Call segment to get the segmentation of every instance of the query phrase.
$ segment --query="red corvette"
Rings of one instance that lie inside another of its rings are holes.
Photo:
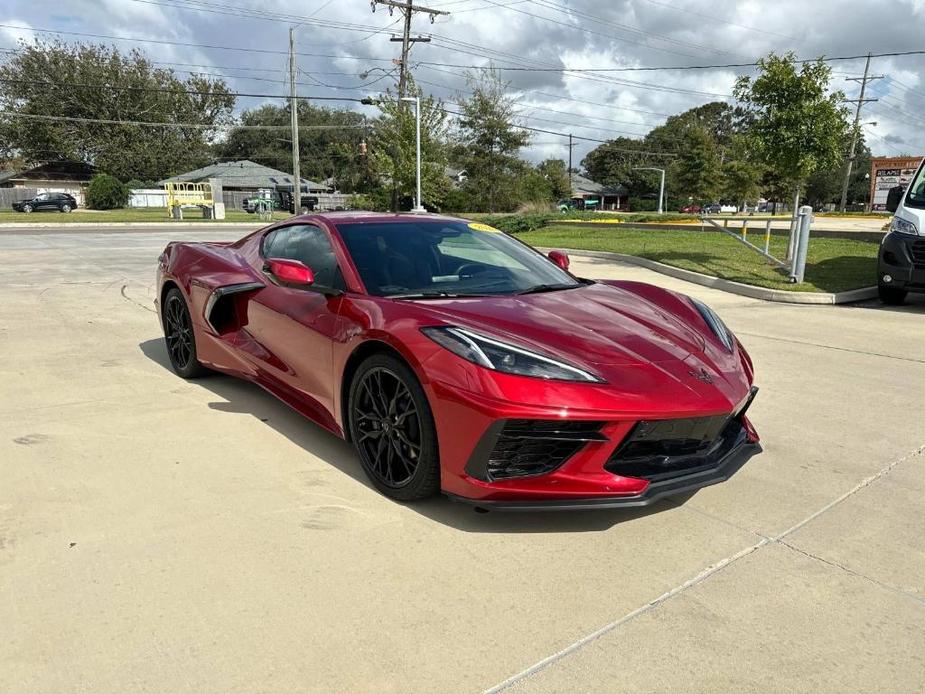
[[[256,231],[234,243],[170,243],[159,258],[157,302],[171,364],[180,377],[191,378],[215,370],[253,381],[328,430],[351,441],[373,486],[394,499],[410,501],[441,492],[484,508],[554,508],[635,506],[725,480],[759,449],[758,436],[745,414],[755,394],[752,364],[744,348],[710,308],[691,298],[651,285],[625,281],[592,281],[571,275],[566,254],[552,251],[549,257],[486,225],[435,215],[393,215],[353,212],[302,216]]]

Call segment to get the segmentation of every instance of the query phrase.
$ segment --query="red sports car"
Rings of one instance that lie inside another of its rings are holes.
[[[350,212],[301,216],[255,231],[237,242],[170,243],[159,258],[157,303],[170,360],[177,374],[188,379],[215,370],[253,381],[326,429],[351,441],[373,486],[394,499],[411,501],[441,492],[480,507],[516,509],[633,506],[723,481],[759,450],[758,437],[745,413],[755,394],[752,363],[742,346],[711,308],[684,295],[639,282],[582,279],[568,273],[568,256],[555,251],[546,256],[487,225],[441,216]]]

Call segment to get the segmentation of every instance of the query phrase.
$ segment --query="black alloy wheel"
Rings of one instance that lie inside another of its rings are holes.
[[[173,288],[168,293],[165,299],[163,310],[163,319],[166,344],[169,358],[174,371],[183,378],[192,378],[202,375],[206,370],[198,361],[194,334],[190,316],[184,297],[177,288]]]
[[[434,424],[426,396],[413,373],[398,359],[381,353],[369,358],[360,366],[351,384],[349,406],[350,433],[364,469],[376,488],[388,496],[403,501],[419,499],[433,495],[439,488],[439,468]]]

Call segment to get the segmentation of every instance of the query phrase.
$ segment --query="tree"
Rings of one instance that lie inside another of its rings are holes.
[[[87,191],[87,206],[92,209],[103,210],[118,209],[126,206],[131,193],[129,187],[111,175],[105,174],[97,174],[91,179]]]
[[[748,140],[740,135],[735,135],[730,139],[726,159],[722,165],[722,183],[724,195],[743,207],[747,202],[756,200],[760,193],[763,168],[754,158],[748,150]]]
[[[457,162],[466,170],[468,177],[464,187],[480,195],[488,212],[513,209],[517,202],[517,174],[523,171],[517,154],[529,141],[529,132],[517,127],[515,103],[507,94],[507,86],[493,70],[484,70],[478,75],[470,75],[469,82],[472,92],[470,97],[460,102],[462,113],[458,121],[459,146],[456,153]]]
[[[566,162],[560,159],[547,159],[537,165],[536,170],[548,185],[551,201],[556,201],[571,198],[572,192],[572,188],[569,174]]]
[[[849,128],[847,109],[842,104],[845,95],[839,91],[829,92],[830,70],[822,60],[803,63],[798,71],[794,53],[779,56],[772,53],[758,61],[759,76],[753,78],[743,75],[736,83],[735,94],[746,110],[750,122],[748,136],[751,147],[774,176],[789,183],[795,191],[794,202],[798,207],[800,191],[814,173],[837,167],[843,159]]]
[[[673,186],[676,193],[680,193],[682,197],[691,197],[697,201],[711,201],[719,195],[722,180],[721,165],[715,142],[706,128],[699,126],[690,129],[684,139],[681,150],[673,164]]]
[[[590,179],[601,184],[611,186],[623,185],[628,189],[631,197],[637,197],[646,193],[658,193],[658,178],[649,172],[636,170],[642,166],[664,166],[665,160],[661,158],[655,158],[646,153],[646,144],[640,140],[623,137],[617,137],[600,145],[586,155],[581,164]]]
[[[370,146],[370,155],[372,170],[381,184],[392,189],[392,207],[397,210],[398,198],[408,200],[413,199],[416,188],[416,122],[413,104],[400,101],[388,90],[385,96],[378,104],[382,115],[374,121]],[[420,90],[409,77],[405,93],[420,96],[421,119],[422,203],[439,208],[449,188],[449,180],[446,175],[448,126],[446,113],[442,104],[431,96],[421,97]]]
[[[298,102],[300,133],[300,173],[302,177],[319,182],[333,177],[337,188],[346,193],[365,192],[371,187],[369,166],[361,153],[361,144],[367,136],[364,116],[357,112],[316,106],[303,99]],[[291,120],[289,106],[268,104],[244,112],[241,117],[241,126],[280,126],[279,130],[233,128],[225,141],[215,147],[220,157],[230,159],[248,159],[264,165],[284,171],[292,171],[292,152],[289,128]]]
[[[172,71],[157,68],[138,50],[125,55],[112,47],[37,41],[32,44],[23,43],[0,68],[0,110],[21,115],[0,118],[0,154],[19,155],[33,163],[48,161],[75,161],[88,163],[125,181],[131,178],[156,180],[200,166],[208,160],[210,141],[221,127],[230,122],[235,99],[223,81],[195,75],[181,81]],[[137,125],[129,121],[204,124],[204,127],[161,127]],[[75,120],[46,120],[50,116],[111,121],[106,123]]]

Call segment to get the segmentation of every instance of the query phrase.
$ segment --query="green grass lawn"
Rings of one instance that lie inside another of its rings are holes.
[[[776,269],[756,253],[721,232],[636,229],[617,225],[612,227],[587,229],[561,226],[554,226],[516,235],[519,239],[535,246],[582,250],[606,251],[636,256],[717,277],[762,287],[795,291],[813,291],[836,292],[876,285],[876,262],[878,246],[876,242],[835,238],[811,237],[804,284],[791,285],[784,271]],[[772,236],[770,251],[775,257],[782,258],[786,255],[787,236]],[[750,235],[750,241],[763,247],[763,234]]]
[[[35,212],[28,214],[6,210],[0,210],[0,223],[22,223],[26,224],[71,223],[140,222],[168,223],[172,221],[168,216],[166,208],[124,208],[115,210],[100,211],[96,210],[79,209],[70,213],[50,212]],[[250,222],[258,226],[262,223],[259,217],[241,210],[226,210],[226,222]],[[213,221],[215,220],[204,220],[199,210],[184,210],[184,222]],[[289,214],[285,212],[274,212],[273,220],[280,220],[288,218]]]

